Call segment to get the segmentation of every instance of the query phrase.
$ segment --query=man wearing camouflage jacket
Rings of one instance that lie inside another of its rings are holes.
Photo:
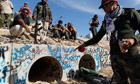
[[[50,22],[51,24],[52,20],[52,13],[50,8],[48,4],[47,3],[48,0],[42,0],[42,1],[38,3],[34,9],[33,16],[34,21],[36,18],[39,22],[40,19],[43,24],[43,28],[41,32],[42,32],[41,35],[41,40],[45,40],[46,38],[44,37],[46,37],[49,25]]]

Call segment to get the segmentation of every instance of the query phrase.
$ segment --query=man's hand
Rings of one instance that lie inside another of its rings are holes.
[[[62,29],[63,34],[64,32],[66,31]]]
[[[26,28],[26,30],[29,34],[31,32],[29,28]]]
[[[32,32],[30,30],[23,20],[24,19],[18,19],[19,23],[20,21],[21,26],[25,28],[28,33]]]
[[[71,34],[73,33],[69,32],[70,35],[73,35]]]
[[[36,18],[36,16],[35,16],[32,17],[34,21]]]
[[[85,46],[85,44],[83,44],[81,45],[74,49],[76,50],[74,50],[75,52],[78,48],[79,51],[80,48],[84,48]]]
[[[50,18],[49,23],[52,23],[52,19],[51,20]]]
[[[133,46],[135,42],[136,41],[132,38],[128,39],[124,39],[124,40],[126,43],[123,47],[124,49],[128,49],[132,46]]]

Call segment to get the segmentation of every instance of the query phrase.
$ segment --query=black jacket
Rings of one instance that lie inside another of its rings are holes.
[[[118,44],[118,40],[121,39],[134,38],[135,40],[135,44],[130,48],[129,49],[127,53],[127,54],[131,55],[129,54],[133,55],[138,54],[138,52],[137,45],[140,39],[140,35],[139,32],[136,36],[135,33],[137,30],[140,31],[140,16],[136,10],[135,9],[125,8],[123,9],[125,9],[125,13],[121,15],[120,16],[114,23],[115,25],[115,30],[118,30],[118,39],[114,41],[114,39],[111,39],[110,42],[110,54],[121,54],[121,52]],[[86,46],[98,43],[106,33],[106,30],[104,29],[103,24],[102,24],[101,28],[96,36],[93,38],[84,43]],[[113,33],[111,36],[112,38]]]

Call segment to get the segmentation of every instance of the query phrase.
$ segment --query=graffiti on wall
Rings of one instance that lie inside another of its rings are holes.
[[[75,47],[63,46],[48,46],[30,45],[17,45],[15,44],[12,50],[13,50],[12,54],[12,58],[9,57],[11,56],[6,53],[10,50],[8,46],[0,46],[0,83],[7,83],[5,82],[9,79],[5,78],[9,75],[7,73],[11,71],[11,77],[12,79],[10,83],[13,84],[18,84],[20,83],[25,84],[28,79],[27,78],[28,74],[27,70],[28,71],[32,63],[35,59],[40,58],[46,56],[50,56],[55,58],[59,61],[61,65],[63,70],[67,70],[68,71],[73,68],[74,68],[78,65],[78,61],[81,57],[82,56],[80,52],[80,55],[79,52],[74,52]],[[87,54],[92,55],[95,60],[96,64],[96,70],[98,70],[102,65],[102,67],[106,67],[110,65],[109,56],[110,56],[108,50],[106,50],[102,48],[93,48],[89,47],[83,54]],[[10,66],[10,59],[13,59],[12,60],[11,64],[12,63]],[[8,56],[9,58],[7,58]]]
[[[87,54],[92,55],[96,62],[96,70],[99,70],[100,67],[104,67],[103,68],[107,67],[111,65],[110,62],[110,58],[109,60],[110,56],[109,51],[105,49],[101,48],[92,47],[88,47],[86,51],[85,50],[85,54]]]
[[[7,57],[6,54],[9,50],[9,47],[7,46],[0,46],[0,83],[6,83],[6,76],[8,71],[8,67],[6,66],[10,63],[9,62],[7,59],[8,55]]]
[[[71,48],[63,46],[51,47],[53,46],[48,46],[48,50],[49,50],[51,56],[55,56],[55,59],[56,57],[61,64],[64,71],[66,69],[70,68],[69,69],[73,67],[71,66],[76,66],[78,64],[78,60],[80,57],[80,55],[77,55],[77,52],[74,52],[74,49],[76,48]]]
[[[20,74],[27,72],[27,71],[31,65],[33,60],[37,58],[39,58],[39,56],[50,56],[55,58],[59,61],[61,65],[63,70],[65,70],[70,69],[74,67],[78,64],[78,60],[80,57],[80,55],[77,55],[77,52],[74,52],[74,47],[58,46],[38,46],[29,45],[25,45],[21,46],[17,46],[13,48],[12,59],[12,74],[15,74],[14,77],[16,76],[16,78],[20,79],[24,79],[20,77],[26,77],[24,73],[23,76],[20,75],[18,78],[18,74]],[[16,84],[15,80],[13,81],[11,82],[15,84]],[[19,83],[19,81],[16,82]]]
[[[109,66],[111,66],[110,58],[110,54],[108,50],[101,48],[100,53],[100,62],[102,67],[105,68]]]

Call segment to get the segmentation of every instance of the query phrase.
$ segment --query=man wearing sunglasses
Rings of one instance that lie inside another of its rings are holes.
[[[29,7],[28,6],[28,2],[26,2],[25,1],[24,6],[21,7],[19,11],[20,12],[21,12],[23,8],[27,8],[29,12],[28,16],[30,16],[31,18],[32,14],[32,13]]]
[[[31,32],[30,29],[31,31],[30,22],[28,16],[29,12],[27,8],[23,8],[21,12],[21,13],[16,16],[15,17],[13,22],[10,27],[11,28],[10,31],[11,35],[16,37],[20,37],[24,35],[26,38],[31,40],[30,33]]]
[[[101,28],[95,37],[89,40],[83,44],[77,47],[75,50],[79,49],[79,48],[88,46],[94,44],[98,43],[106,33],[111,33],[110,48],[110,56],[111,64],[116,80],[117,84],[128,84],[128,77],[130,80],[131,84],[140,84],[140,57],[139,52],[137,48],[137,45],[140,40],[140,34],[135,34],[136,30],[140,31],[140,18],[139,14],[135,9],[131,8],[124,8],[119,5],[117,0],[102,0],[101,5],[99,8],[100,9],[102,8],[105,12],[106,13]]]

